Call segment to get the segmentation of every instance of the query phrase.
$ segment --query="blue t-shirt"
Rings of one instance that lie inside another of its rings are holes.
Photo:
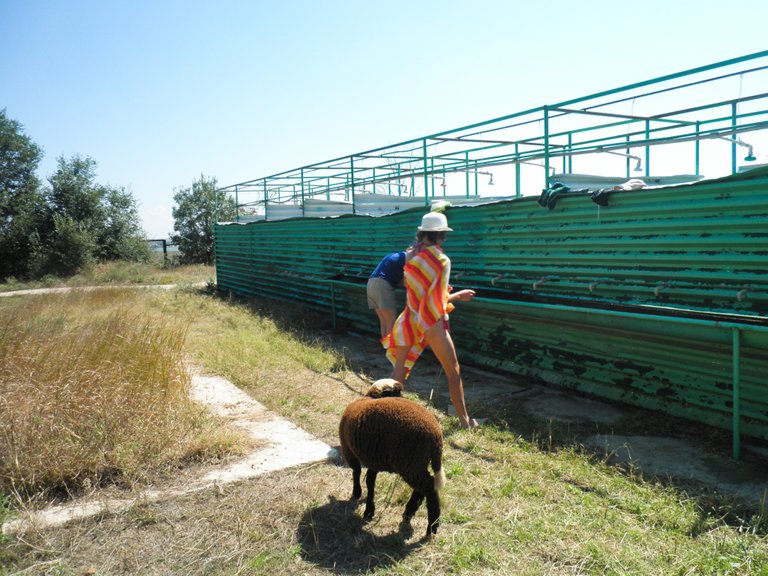
[[[405,251],[388,254],[383,258],[370,276],[372,278],[381,278],[385,280],[395,289],[402,281],[404,276],[403,270],[405,263]]]

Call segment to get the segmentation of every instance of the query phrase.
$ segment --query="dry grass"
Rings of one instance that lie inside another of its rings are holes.
[[[40,288],[94,286],[112,285],[116,286],[129,285],[153,285],[172,284],[187,285],[210,282],[212,283],[215,276],[215,270],[213,266],[203,265],[166,266],[156,263],[118,262],[97,263],[69,278],[60,278],[49,275],[38,281],[22,282],[12,278],[0,282],[0,292]]]
[[[10,300],[0,307],[0,430],[0,490],[26,495],[57,491],[77,492],[107,480],[127,483],[142,481],[182,459],[203,458],[229,450],[234,438],[216,432],[206,413],[189,400],[190,380],[184,365],[184,344],[188,325],[185,321],[148,312],[137,305],[142,296],[131,291],[109,290]]]
[[[77,522],[62,528],[32,531],[0,544],[0,563],[28,574],[181,574],[185,575],[330,574],[680,574],[768,574],[768,522],[764,512],[734,501],[704,486],[664,482],[611,466],[582,451],[572,432],[523,414],[514,403],[494,406],[495,425],[473,432],[460,430],[456,419],[444,415],[445,399],[429,395],[430,386],[446,386],[429,357],[424,357],[414,372],[410,396],[434,410],[446,432],[445,466],[450,478],[444,493],[441,531],[433,540],[423,541],[427,514],[421,509],[410,526],[401,525],[401,513],[410,491],[397,477],[383,473],[378,480],[376,519],[364,525],[359,508],[347,500],[351,492],[351,471],[331,462],[280,471],[223,488],[158,502],[139,502],[129,510]],[[198,363],[237,382],[263,403],[335,446],[340,412],[387,366],[374,340],[331,332],[328,320],[293,307],[222,300],[195,292],[147,293],[152,310],[189,322],[185,349]]]

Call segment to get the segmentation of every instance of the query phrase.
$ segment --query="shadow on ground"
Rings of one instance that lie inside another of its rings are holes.
[[[385,568],[397,563],[416,550],[423,546],[425,539],[408,542],[413,534],[411,526],[405,523],[401,523],[398,531],[385,535],[378,535],[367,529],[367,525],[356,510],[358,501],[337,500],[331,497],[328,502],[324,505],[307,510],[300,521],[297,531],[297,540],[301,549],[301,558],[337,574],[357,574],[380,568]]]

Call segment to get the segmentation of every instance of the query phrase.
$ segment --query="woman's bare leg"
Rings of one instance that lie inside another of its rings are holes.
[[[392,309],[377,308],[376,311],[380,324],[381,339],[385,337],[391,332],[395,322],[396,316],[396,311]]]
[[[411,346],[398,346],[396,349],[396,353],[395,364],[392,371],[391,378],[399,382],[404,386],[405,382],[405,371],[406,373],[405,364],[408,353],[410,350]]]
[[[477,422],[469,417],[464,397],[463,384],[460,374],[460,368],[457,357],[454,344],[442,321],[441,320],[427,330],[426,335],[427,342],[443,368],[448,379],[449,390],[452,403],[460,420],[462,427],[468,428],[477,426]]]

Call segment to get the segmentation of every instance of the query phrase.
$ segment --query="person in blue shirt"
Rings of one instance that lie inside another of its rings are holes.
[[[381,338],[386,337],[391,331],[397,316],[397,307],[395,297],[395,289],[402,284],[404,275],[403,268],[407,259],[412,256],[417,248],[411,247],[404,251],[394,252],[389,254],[382,259],[370,276],[367,283],[367,299],[369,308],[376,311],[379,321]]]

